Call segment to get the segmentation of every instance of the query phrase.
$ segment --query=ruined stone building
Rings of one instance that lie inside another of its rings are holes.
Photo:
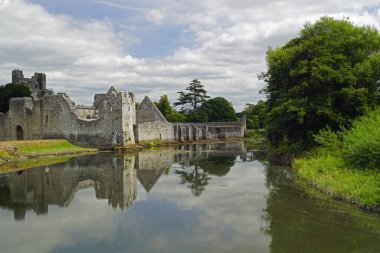
[[[96,94],[92,106],[77,105],[64,93],[54,94],[46,89],[46,75],[42,73],[36,73],[30,78],[24,78],[22,70],[12,70],[12,82],[23,84],[31,89],[32,97],[12,98],[9,104],[9,111],[5,113],[0,113],[0,141],[5,140],[63,139],[67,139],[75,144],[94,147],[104,147],[121,146],[138,142],[157,140],[164,142],[187,142],[212,139],[243,137],[245,129],[245,121],[229,123],[169,123],[160,112],[149,98],[145,97],[137,109],[135,107],[136,99],[134,94],[130,92],[117,91],[113,86],[104,94]]]

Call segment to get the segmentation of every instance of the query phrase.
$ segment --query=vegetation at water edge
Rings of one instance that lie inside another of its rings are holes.
[[[379,129],[380,119],[380,108],[379,108],[354,121],[352,129],[341,132],[335,133],[330,130],[324,130],[314,137],[321,146],[306,154],[301,157],[294,160],[292,164],[298,178],[338,199],[343,199],[367,209],[380,210],[380,165],[379,161],[380,143],[380,133]]]
[[[66,140],[32,140],[30,141],[6,141],[0,142],[0,163],[7,162],[15,160],[28,158],[33,157],[54,155],[73,154],[83,152],[94,152],[98,149],[80,147],[72,144]]]
[[[299,36],[291,40],[285,45],[276,49],[269,49],[267,53],[267,60],[268,70],[259,77],[267,83],[264,91],[268,98],[266,102],[267,112],[266,128],[271,145],[278,153],[299,155],[306,150],[310,150],[317,144],[313,136],[327,127],[334,131],[340,131],[351,127],[352,121],[356,118],[363,115],[368,109],[373,109],[380,101],[380,91],[379,87],[380,73],[380,35],[374,27],[366,26],[356,26],[346,19],[338,20],[328,17],[323,17],[315,23],[306,23]]]

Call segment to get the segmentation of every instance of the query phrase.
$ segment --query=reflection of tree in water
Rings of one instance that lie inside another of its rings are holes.
[[[208,180],[211,179],[208,173],[202,170],[200,166],[199,165],[181,164],[181,169],[174,172],[179,175],[180,175],[181,180],[181,184],[188,184],[188,188],[190,188],[192,193],[196,196],[199,196],[205,190],[205,186],[208,184]]]
[[[245,143],[245,147],[247,151],[247,153],[243,156],[240,158],[244,161],[252,161],[256,160],[261,162],[264,163],[268,161],[268,153],[267,151],[269,147],[266,141],[250,139],[246,139],[244,143]]]
[[[227,175],[232,167],[235,163],[235,156],[210,156],[201,160],[192,160],[187,163],[181,163],[181,169],[177,169],[174,173],[179,175],[181,180],[181,184],[188,184],[188,187],[195,196],[200,196],[205,189],[208,182],[211,178],[210,175],[213,175],[221,177]]]
[[[223,157],[217,156],[209,156],[204,160],[200,160],[198,163],[203,169],[205,171],[212,175],[218,176],[221,177],[227,175],[232,167],[235,165],[235,156],[221,156]]]
[[[351,207],[347,205],[328,200],[323,200],[319,198],[313,198],[294,187],[291,175],[290,168],[282,167],[274,167],[272,166],[267,169],[266,182],[268,189],[266,214],[263,218],[268,221],[267,226],[263,228],[264,232],[272,237],[270,248],[272,253],[280,252],[284,253],[311,252],[309,253],[332,252],[378,252],[378,241],[380,234],[380,218],[363,213],[359,211],[353,211]]]

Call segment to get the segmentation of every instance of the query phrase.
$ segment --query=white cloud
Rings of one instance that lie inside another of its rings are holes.
[[[168,14],[166,14],[164,9],[153,9],[146,12],[145,16],[147,20],[148,21],[154,23],[152,24],[160,25],[164,22],[165,16]]]
[[[177,96],[176,92],[184,89],[191,79],[198,78],[202,81],[211,96],[223,96],[232,101],[236,108],[241,109],[245,103],[257,101],[262,96],[257,92],[264,86],[257,78],[257,74],[265,70],[265,52],[269,46],[278,46],[295,36],[306,21],[316,21],[320,16],[327,15],[339,18],[348,17],[357,24],[368,24],[380,28],[379,9],[378,2],[373,0],[355,1],[347,1],[335,0],[322,3],[314,1],[256,1],[246,0],[170,1],[166,0],[156,1],[153,7],[150,1],[142,1],[138,7],[126,1],[93,1],[96,3],[127,11],[133,10],[141,14],[138,23],[134,18],[130,21],[135,23],[116,23],[112,17],[105,19],[80,19],[69,16],[52,14],[42,7],[24,0],[0,0],[0,82],[5,83],[10,81],[10,73],[13,68],[22,68],[28,77],[35,71],[47,72],[48,86],[58,91],[66,92],[79,102],[90,103],[94,93],[105,92],[109,85],[113,84],[120,89],[135,92],[140,100],[145,95],[151,95],[155,99],[167,93],[173,102]],[[125,51],[128,46],[124,43],[140,43],[141,39],[119,31],[118,27],[138,25],[142,21],[153,23],[153,27],[177,27],[192,38],[186,45],[173,48],[174,53],[170,55],[145,58],[133,57],[137,53]]]

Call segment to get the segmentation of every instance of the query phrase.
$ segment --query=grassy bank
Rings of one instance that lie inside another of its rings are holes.
[[[315,137],[315,141],[321,145],[310,153],[300,158],[294,160],[292,164],[298,179],[311,185],[335,198],[348,201],[365,209],[380,211],[380,132],[379,128],[380,122],[380,108],[376,108],[374,111],[369,111],[363,116],[354,121],[351,128],[342,132],[334,132],[328,129],[322,130]]]
[[[17,161],[24,160],[37,157],[46,156],[53,156],[75,154],[89,152],[94,152],[98,150],[90,148],[83,148],[72,144],[66,140],[34,140],[32,141],[8,141],[0,142],[0,164],[7,162]]]
[[[307,183],[308,185],[312,186],[334,198],[347,201],[368,210],[380,210],[380,175],[379,171],[368,169],[361,169],[353,168],[346,164],[340,151],[332,152],[324,148],[320,148],[301,158],[295,159],[292,164],[297,176],[297,179]]]

